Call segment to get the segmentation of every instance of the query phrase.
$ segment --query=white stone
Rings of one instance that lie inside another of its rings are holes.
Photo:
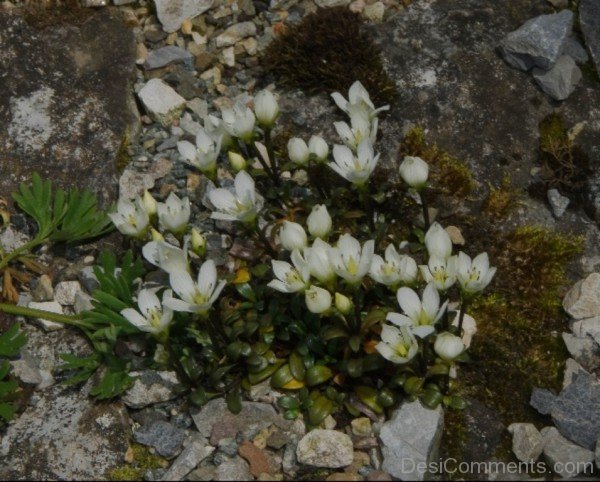
[[[148,81],[139,92],[138,96],[151,117],[165,127],[170,126],[173,121],[179,116],[185,107],[186,100],[178,94],[173,88],[160,79],[155,78]]]
[[[10,225],[0,232],[0,246],[5,252],[9,252],[14,250],[22,246],[28,242],[29,238],[24,234],[17,231]]]
[[[128,407],[137,409],[145,407],[152,404],[163,402],[173,399],[178,395],[172,390],[179,382],[176,372],[147,370],[143,372],[133,372],[129,374],[133,377],[138,377],[135,381],[133,386],[122,395],[122,400]]]
[[[93,310],[92,297],[83,291],[78,291],[80,292],[76,293],[74,305],[74,311],[78,314],[84,311]]]
[[[177,31],[186,19],[191,19],[203,13],[212,7],[214,0],[154,0],[156,7],[157,15],[158,19],[162,25],[165,32],[171,33]]]
[[[383,444],[381,449],[383,457],[382,470],[397,478],[404,480],[423,480],[426,475],[425,468],[427,464],[436,459],[443,428],[443,411],[440,406],[433,410],[426,408],[418,400],[410,403],[405,403],[393,413],[391,419],[384,423],[381,428],[379,436]],[[415,463],[406,464],[405,460],[410,460]]]
[[[40,302],[35,302],[33,301],[28,304],[29,308],[46,311],[59,314],[63,314],[63,308],[58,302],[54,301]],[[64,325],[60,323],[55,322],[41,318],[39,318],[36,320],[44,330],[48,332],[51,331],[57,331],[63,329]]]
[[[73,306],[75,303],[77,293],[81,291],[81,284],[77,281],[64,281],[58,283],[55,288],[55,300],[59,303],[64,306]]]
[[[155,183],[153,176],[148,173],[142,173],[135,169],[125,169],[119,179],[119,195],[121,199],[133,199],[144,194],[144,190],[149,190],[153,188]]]
[[[235,56],[234,47],[229,47],[222,50],[219,57],[222,64],[223,64],[230,67],[234,67],[235,65]]]
[[[366,5],[363,11],[363,17],[371,21],[379,23],[383,21],[385,11],[385,7],[384,2],[378,1],[370,5]]]
[[[563,307],[568,314],[576,320],[600,316],[600,273],[592,273],[586,278],[577,282],[566,295],[563,300]]]
[[[251,37],[256,35],[256,26],[251,20],[233,25],[216,37],[216,47],[219,48],[231,46],[243,39],[247,37]]]
[[[568,358],[566,362],[563,380],[563,389],[572,383],[574,375],[581,372],[588,373],[581,365],[572,358]]]
[[[580,320],[573,323],[572,330],[575,335],[579,337],[584,337],[588,336],[592,338],[600,345],[600,316],[596,316],[594,317]]]
[[[531,462],[536,461],[543,452],[544,444],[542,436],[533,424],[529,423],[514,423],[508,426],[508,431],[513,435],[512,446],[513,452],[518,459],[523,462]]]
[[[341,432],[330,430],[314,429],[303,437],[298,444],[296,454],[299,463],[317,467],[332,468],[338,468],[345,467],[351,464],[353,460],[353,444],[351,438],[347,435]]]

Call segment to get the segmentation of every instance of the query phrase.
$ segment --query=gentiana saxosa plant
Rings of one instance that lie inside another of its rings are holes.
[[[259,383],[268,383],[282,394],[277,403],[289,420],[303,413],[310,426],[317,426],[329,415],[340,410],[377,418],[404,399],[420,399],[426,407],[449,406],[462,409],[464,401],[453,393],[459,363],[468,361],[464,321],[470,303],[488,286],[495,272],[485,252],[473,256],[454,252],[451,238],[442,225],[430,219],[427,199],[436,186],[429,186],[429,164],[417,157],[405,157],[393,173],[381,166],[377,146],[378,122],[389,106],[375,107],[363,86],[355,81],[347,96],[335,92],[332,97],[345,119],[334,123],[339,143],[332,145],[318,135],[280,139],[284,129],[278,128],[279,107],[276,97],[267,90],[259,92],[248,106],[240,103],[198,122],[188,117],[186,123],[194,128],[195,137],[177,143],[182,162],[206,177],[207,192],[203,199],[217,228],[225,226],[239,245],[220,266],[211,258],[205,234],[189,220],[205,208],[173,193],[159,203],[148,192],[136,199],[119,199],[116,210],[109,215],[117,229],[128,238],[133,252],[141,252],[142,261],[130,252],[118,267],[113,255],[105,255],[96,271],[101,286],[94,294],[94,309],[83,314],[80,321],[100,346],[103,356],[92,360],[69,357],[66,363],[76,380],[85,380],[103,362],[112,367],[112,379],[105,381],[101,395],[115,395],[131,384],[127,371],[131,366],[171,367],[177,370],[192,403],[200,406],[215,397],[224,396],[232,412],[240,411],[243,394]],[[111,351],[117,341],[126,343],[137,338],[136,351],[121,349],[119,358]]]

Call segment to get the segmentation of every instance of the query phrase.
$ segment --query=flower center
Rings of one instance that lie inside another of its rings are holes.
[[[162,315],[161,311],[157,309],[153,309],[148,312],[147,318],[149,323],[152,327],[159,329],[161,320]]]
[[[354,257],[350,257],[347,262],[346,264],[347,270],[352,276],[355,276],[358,272],[358,264]]]

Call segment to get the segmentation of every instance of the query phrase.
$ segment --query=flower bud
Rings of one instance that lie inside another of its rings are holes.
[[[316,238],[326,238],[332,230],[332,220],[325,205],[315,205],[307,219],[307,225],[309,233]]]
[[[305,300],[308,310],[313,313],[317,314],[321,314],[330,309],[332,301],[332,295],[325,289],[314,285],[305,291]]]
[[[424,160],[419,157],[406,156],[400,166],[399,171],[401,177],[409,186],[418,190],[424,187],[427,182],[429,170],[429,166]]]
[[[302,250],[307,244],[307,236],[302,226],[297,223],[288,221],[284,221],[279,233],[280,242],[285,249],[289,251],[296,249]]]
[[[254,112],[259,123],[264,126],[269,128],[272,127],[279,114],[279,107],[275,97],[269,90],[263,90],[258,92],[254,99]]]
[[[193,252],[199,256],[203,256],[206,252],[206,239],[196,228],[192,228],[191,233],[191,238],[190,242],[191,246]]]
[[[157,202],[149,192],[148,190],[145,190],[142,199],[144,207],[149,216],[154,216],[157,212]]]
[[[153,241],[164,241],[164,238],[162,234],[155,229],[153,228],[151,228],[150,232]]]
[[[245,170],[247,165],[246,161],[242,155],[233,151],[228,151],[228,159],[231,166],[234,171],[238,172],[242,170]]]
[[[436,256],[444,260],[448,259],[452,252],[452,242],[446,230],[438,223],[434,222],[425,235],[425,245],[430,256]]]
[[[353,308],[353,304],[351,300],[346,296],[336,291],[335,296],[335,306],[338,311],[345,315],[350,313]]]
[[[305,141],[299,138],[291,138],[288,142],[287,147],[288,151],[288,155],[291,161],[300,166],[304,165],[308,162],[310,154],[309,149]]]
[[[319,136],[314,135],[310,138],[308,146],[310,154],[314,155],[318,161],[324,161],[327,159],[329,152],[329,148],[327,144],[323,138]]]
[[[465,347],[460,337],[459,337],[448,332],[443,332],[438,335],[434,344],[434,349],[439,357],[446,361],[452,361],[464,351]]]

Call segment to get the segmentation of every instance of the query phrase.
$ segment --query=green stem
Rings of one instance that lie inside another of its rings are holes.
[[[425,192],[426,194],[426,188],[423,188],[420,192],[421,205],[422,205],[424,221],[424,228],[426,232],[428,230],[430,226],[430,222],[428,206],[426,199]]]
[[[55,322],[77,327],[85,330],[88,329],[93,329],[93,326],[81,320],[78,315],[65,315],[42,310],[2,303],[0,303],[0,311],[9,314],[20,316],[35,318],[40,318]]]
[[[311,185],[315,186],[321,197],[323,201],[329,198],[327,193],[324,188],[322,181],[322,177],[318,171],[316,170],[320,170],[319,164],[311,160],[309,160],[307,168],[308,177]]]
[[[266,236],[263,230],[260,229],[257,222],[253,225],[253,231],[257,236],[262,245],[263,245],[271,257],[276,259],[278,255],[277,251],[275,250]]]
[[[374,234],[375,230],[374,217],[374,212],[369,190],[368,183],[363,186],[358,187],[359,193],[362,198],[362,200],[367,217],[369,228]]]
[[[12,251],[1,260],[0,261],[0,272],[12,261],[17,258],[28,252],[35,247],[45,242],[47,238],[41,237],[36,237],[18,248]]]
[[[276,184],[279,185],[279,181],[280,177],[279,174],[279,169],[272,143],[271,132],[272,132],[270,128],[266,128],[264,134],[265,146],[267,150],[268,155],[271,162],[271,167],[276,179]]]
[[[466,310],[469,304],[469,299],[463,295],[462,298],[458,323],[458,336],[462,336],[462,327]]]

